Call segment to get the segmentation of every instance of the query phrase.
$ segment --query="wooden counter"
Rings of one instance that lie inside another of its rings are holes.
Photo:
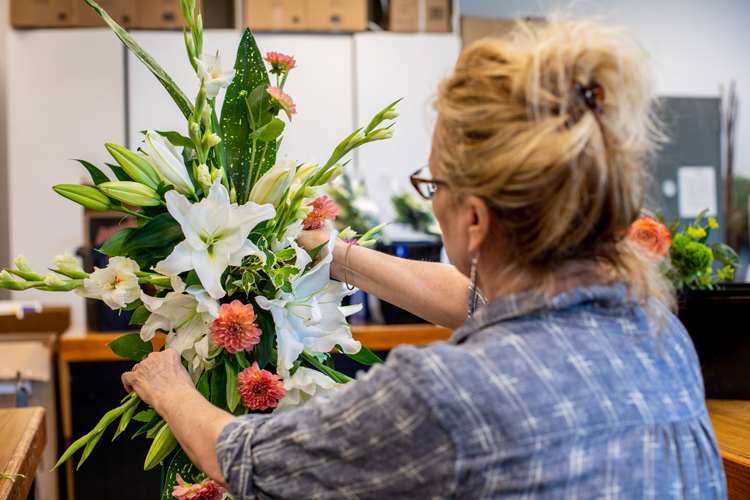
[[[745,499],[750,498],[750,401],[712,400],[707,400],[707,406],[717,439],[722,457],[727,481],[728,499]]]
[[[7,474],[22,474],[26,477],[16,477],[14,481],[4,478],[0,478],[0,500],[25,500],[32,485],[36,469],[41,459],[46,441],[45,422],[45,411],[42,407],[26,408],[0,409],[0,472]]]

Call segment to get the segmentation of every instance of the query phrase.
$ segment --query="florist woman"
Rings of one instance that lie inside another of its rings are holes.
[[[175,351],[152,354],[122,380],[164,417],[185,451],[201,470],[227,488],[234,498],[378,498],[725,498],[724,472],[705,405],[699,363],[688,335],[669,309],[673,304],[669,289],[652,264],[629,246],[625,234],[642,209],[644,185],[643,162],[661,138],[651,117],[653,94],[642,56],[619,30],[585,22],[552,22],[534,32],[525,27],[512,43],[484,40],[465,48],[451,77],[441,83],[435,105],[438,113],[429,168],[411,177],[422,194],[431,200],[453,266],[400,260],[337,240],[333,252],[332,276],[397,304],[432,322],[457,329],[450,340],[422,348],[403,346],[392,350],[387,361],[328,398],[315,398],[303,407],[286,413],[235,417],[212,406],[196,390]],[[299,243],[310,249],[330,239],[326,229],[304,233]]]

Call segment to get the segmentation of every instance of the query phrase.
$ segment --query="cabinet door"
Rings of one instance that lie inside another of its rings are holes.
[[[72,253],[83,243],[83,207],[54,194],[52,185],[90,180],[85,169],[71,159],[78,158],[87,160],[107,170],[103,163],[111,160],[104,146],[106,142],[124,143],[124,96],[123,51],[121,43],[108,29],[86,30],[10,30],[7,34],[8,156],[9,174],[10,250],[12,257],[22,253],[40,274],[52,264],[54,257],[66,250]],[[70,305],[73,309],[73,322],[84,322],[83,300],[72,293],[58,294],[30,290],[11,294],[15,300],[39,300],[47,304]]]
[[[289,75],[284,91],[290,95],[297,106],[298,113],[286,127],[278,157],[287,154],[296,160],[325,162],[336,145],[352,131],[352,76],[351,37],[346,35],[272,34],[260,33],[256,39],[262,55],[272,50],[295,56],[298,66]],[[175,130],[187,136],[187,122],[162,86],[134,56],[129,55],[129,70],[130,148],[134,149],[143,140],[140,131],[147,130]],[[165,69],[190,99],[194,99],[201,84],[187,60],[182,33],[164,32],[136,32],[135,38]],[[205,32],[204,51],[212,53],[219,51],[224,69],[234,65],[240,32],[217,30]],[[225,94],[223,90],[216,99],[220,107]],[[282,120],[289,122],[282,112]]]
[[[436,115],[431,106],[431,100],[435,96],[439,80],[449,75],[460,53],[460,40],[455,34],[432,34],[360,33],[354,35],[356,98],[355,114],[358,125],[366,124],[373,115],[393,101],[403,98],[396,109],[400,114],[393,128],[394,134],[391,140],[364,145],[357,153],[357,170],[366,183],[369,195],[379,205],[382,221],[392,220],[394,213],[389,198],[403,188],[412,190],[408,177],[417,169],[427,164],[430,152],[431,137]]]

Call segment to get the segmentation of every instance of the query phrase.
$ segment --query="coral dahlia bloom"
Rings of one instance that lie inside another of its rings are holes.
[[[325,220],[335,220],[336,216],[340,215],[337,207],[335,206],[333,201],[326,196],[322,196],[307,204],[313,207],[313,209],[303,221],[303,225],[304,229],[318,229],[323,227],[325,223]]]
[[[666,226],[656,221],[651,217],[644,217],[634,222],[630,227],[628,231],[628,238],[636,244],[636,249],[648,259],[656,261],[660,260],[668,254],[671,243],[671,233],[667,230]]]
[[[283,92],[279,87],[270,86],[265,90],[272,96],[272,104],[286,113],[290,121],[292,119],[291,115],[296,113],[296,106],[293,102],[291,97]]]
[[[210,327],[212,333],[211,339],[217,346],[222,347],[228,352],[232,354],[243,351],[251,351],[254,345],[260,343],[260,336],[262,332],[254,322],[257,317],[251,304],[244,304],[237,299],[229,304],[222,304],[219,310],[219,317],[215,319]]]
[[[184,481],[178,473],[176,477],[178,485],[173,487],[173,491],[172,496],[178,500],[221,500],[226,492],[226,490],[215,482],[207,478],[200,483],[196,484],[190,484]]]
[[[282,74],[287,72],[296,67],[296,62],[293,57],[276,52],[268,52],[264,60],[271,64],[271,68],[270,73],[275,74]]]
[[[266,370],[260,370],[256,361],[252,366],[242,371],[238,376],[238,390],[241,395],[241,404],[246,407],[252,410],[265,410],[269,408],[276,408],[279,400],[287,394],[281,377]]]

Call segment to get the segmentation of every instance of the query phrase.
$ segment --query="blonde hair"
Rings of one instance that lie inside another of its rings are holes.
[[[511,244],[512,260],[516,271],[531,273],[539,280],[539,288],[548,292],[555,287],[555,271],[572,262],[591,264],[610,281],[625,281],[645,301],[652,295],[673,308],[671,286],[652,265],[639,257],[624,238],[628,227],[639,216],[644,198],[644,163],[664,139],[654,115],[655,97],[644,54],[622,30],[586,21],[552,21],[538,25],[520,23],[512,40],[484,39],[471,44],[461,53],[452,76],[442,81],[434,105],[439,114],[433,148],[433,160],[457,195],[474,195],[484,199],[493,210]],[[591,100],[591,91],[598,93],[599,100]]]

